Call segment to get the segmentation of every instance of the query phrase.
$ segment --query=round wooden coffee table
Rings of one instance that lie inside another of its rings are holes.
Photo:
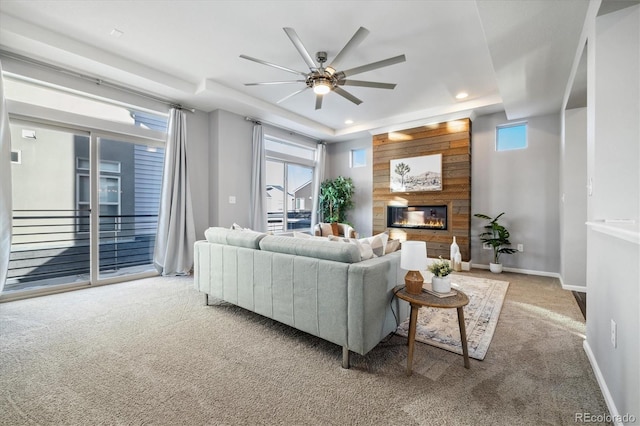
[[[411,308],[408,335],[407,375],[412,375],[412,365],[415,342],[416,326],[419,307],[446,308],[456,308],[457,310],[463,353],[465,368],[470,368],[468,353],[466,332],[464,318],[463,307],[469,303],[469,299],[467,295],[459,290],[451,289],[456,292],[456,296],[442,297],[442,298],[428,293],[424,291],[418,295],[414,295],[407,292],[404,285],[398,285],[393,290],[395,296],[410,303]]]

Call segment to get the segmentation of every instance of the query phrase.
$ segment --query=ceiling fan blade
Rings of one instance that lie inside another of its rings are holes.
[[[341,80],[337,82],[338,85],[351,86],[355,86],[375,88],[384,89],[394,89],[396,86],[396,84],[384,83],[378,82],[374,82],[355,80]]]
[[[333,91],[341,96],[358,105],[362,103],[362,101],[348,92],[343,89],[339,87],[335,87],[334,86]]]
[[[286,84],[301,83],[305,83],[305,80],[295,80],[291,81],[280,81],[266,82],[246,83],[243,85],[247,86],[268,85],[277,85]]]
[[[405,62],[406,58],[404,54],[398,56],[375,62],[357,67],[337,73],[338,80],[343,80],[345,77],[369,71],[388,66],[398,63]]]
[[[370,32],[364,27],[360,27],[353,36],[336,56],[331,63],[326,69],[331,75],[333,75],[343,59],[365,39]]]
[[[278,104],[279,104],[292,97],[308,89],[310,87],[304,87],[304,88],[292,93],[276,102]]]
[[[315,109],[317,110],[321,109],[322,105],[323,97],[325,95],[317,94],[316,93],[316,98]]]
[[[313,59],[310,55],[295,31],[293,28],[283,28],[287,35],[290,39],[302,57],[305,62],[312,71],[317,69],[317,66]]]
[[[307,73],[300,71],[295,70],[275,64],[265,61],[258,59],[245,55],[240,55],[241,58],[256,62],[265,65],[269,66],[286,71],[292,73],[304,76],[306,77]]]

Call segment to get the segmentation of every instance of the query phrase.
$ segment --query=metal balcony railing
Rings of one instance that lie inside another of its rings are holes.
[[[287,230],[302,229],[306,229],[310,228],[311,216],[311,210],[293,210],[287,212]],[[285,231],[284,216],[283,211],[272,211],[267,213],[268,219],[268,231],[276,233]]]
[[[36,286],[51,285],[89,279],[90,267],[90,236],[89,231],[90,219],[88,210],[14,210],[11,253],[5,291],[12,291]],[[101,274],[152,263],[157,225],[157,215],[100,215],[99,220],[99,270]]]

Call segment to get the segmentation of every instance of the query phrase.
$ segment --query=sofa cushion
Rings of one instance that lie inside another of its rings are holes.
[[[363,244],[358,240],[354,238],[347,238],[335,236],[328,236],[329,241],[346,243],[353,244],[357,246],[360,253],[360,260],[365,260],[373,258],[374,256],[373,250],[369,244]]]
[[[246,230],[236,230],[219,227],[210,227],[205,232],[205,236],[208,242],[235,246],[254,249],[259,249],[260,247],[259,243],[267,234],[262,233],[245,229]]]
[[[277,236],[267,236],[260,241],[260,249],[264,251],[268,251],[309,257],[346,263],[358,263],[361,259],[360,251],[355,244],[337,244],[325,238],[314,238],[310,239],[302,238],[296,238]]]
[[[293,233],[293,237],[296,238],[300,238],[307,239],[318,238],[304,232],[294,231]]]

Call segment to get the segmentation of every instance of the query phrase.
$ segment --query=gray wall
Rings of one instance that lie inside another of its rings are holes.
[[[204,238],[204,231],[209,227],[209,196],[210,192],[209,183],[209,162],[208,162],[210,143],[208,122],[209,118],[209,114],[199,111],[193,113],[187,112],[186,118],[187,130],[187,148],[188,168],[192,197],[193,211],[196,236],[198,240]]]
[[[640,4],[598,18],[591,25],[588,42],[588,74],[587,169],[589,178],[593,179],[593,193],[588,202],[588,217],[589,221],[626,218],[635,219],[635,226],[601,225],[597,228],[610,233],[590,230],[587,235],[587,313],[586,348],[611,409],[622,415],[628,413],[640,420],[640,242],[638,224],[640,220],[640,128],[638,124],[640,111]],[[617,347],[611,343],[611,320],[617,324]],[[630,239],[621,238],[614,234],[621,229],[626,229]]]
[[[587,112],[586,107],[564,111],[564,132],[562,140],[561,155],[561,274],[563,286],[569,286],[571,289],[586,292],[586,256],[587,230],[585,224],[587,217],[587,192],[586,188],[587,178]]]
[[[333,179],[339,176],[352,177],[356,190],[354,197],[354,209],[349,212],[346,219],[354,226],[360,237],[372,236],[372,193],[373,189],[372,174],[372,136],[363,138],[357,139],[348,142],[329,144],[327,147],[327,154],[325,179]],[[350,152],[354,149],[366,149],[366,167],[350,168]]]
[[[252,155],[252,135],[253,123],[238,115],[222,110],[217,110],[210,113],[209,122],[209,127],[211,146],[209,153],[209,178],[210,192],[209,209],[209,226],[215,226],[230,227],[234,222],[244,227],[250,227],[250,190]],[[229,202],[229,196],[233,196],[237,199],[235,205]]]
[[[560,269],[559,212],[559,168],[560,122],[558,115],[552,115],[528,118],[528,145],[527,149],[495,152],[495,130],[498,125],[510,123],[502,112],[476,118],[472,124],[472,214],[481,213],[494,217],[501,212],[506,212],[501,222],[510,230],[513,247],[524,243],[524,252],[500,257],[504,267],[535,271],[557,273]],[[488,264],[493,256],[491,250],[483,250],[477,236],[481,231],[485,221],[472,217],[472,244],[471,257],[474,264]]]

